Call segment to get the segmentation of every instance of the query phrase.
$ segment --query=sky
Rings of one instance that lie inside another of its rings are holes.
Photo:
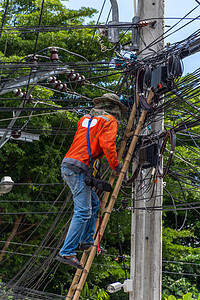
[[[200,5],[194,0],[165,0],[165,18],[176,17],[181,18],[183,17],[196,7],[197,7],[194,11],[190,13],[187,17],[191,18],[195,18],[199,15],[199,20],[197,20],[188,25],[176,33],[169,36],[165,41],[166,44],[168,42],[173,43],[177,41],[181,41],[200,28]],[[134,0],[117,0],[118,5],[119,9],[119,22],[131,22],[134,15]],[[100,12],[104,0],[71,0],[62,2],[68,9],[78,9],[82,7],[91,7],[95,8]],[[196,69],[200,67],[200,52],[183,59],[184,70],[184,74],[195,71]],[[105,4],[100,22],[105,22],[107,18],[108,12],[111,6],[111,1],[107,0]],[[165,25],[169,26],[173,26],[178,20],[172,20],[166,19]],[[181,26],[186,22],[190,22],[190,20],[182,21],[175,29],[179,28]],[[99,14],[94,15],[94,20],[96,21],[99,15]],[[167,26],[166,30],[170,28]]]

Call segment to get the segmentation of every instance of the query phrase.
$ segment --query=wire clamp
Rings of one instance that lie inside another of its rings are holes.
[[[163,187],[166,187],[166,183],[167,184],[164,180],[163,182]]]

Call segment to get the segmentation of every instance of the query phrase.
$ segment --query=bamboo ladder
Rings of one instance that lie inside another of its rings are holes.
[[[66,299],[67,300],[71,299],[78,300],[80,296],[82,290],[88,274],[94,258],[96,254],[97,246],[102,237],[107,225],[108,221],[116,200],[124,178],[124,174],[125,174],[129,166],[130,161],[138,139],[141,129],[144,123],[147,112],[143,110],[142,112],[135,131],[128,151],[121,171],[119,175],[114,189],[111,196],[108,206],[106,208],[107,201],[110,193],[106,191],[102,200],[101,211],[104,215],[101,225],[100,231],[98,237],[96,237],[94,244],[89,254],[85,250],[82,256],[81,261],[85,267],[83,270],[77,269],[68,293]],[[126,146],[127,138],[128,134],[130,133],[135,116],[136,112],[136,107],[135,103],[134,103],[129,119],[120,148],[118,154],[118,159],[121,160]],[[149,93],[147,100],[147,103],[150,104],[154,95],[152,89]],[[115,177],[113,171],[108,182],[113,185]],[[138,104],[139,98],[138,93],[136,97],[136,101]],[[97,229],[98,224],[95,228]]]

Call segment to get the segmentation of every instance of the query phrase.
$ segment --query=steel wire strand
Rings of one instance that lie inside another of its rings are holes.
[[[20,247],[24,245],[25,244],[27,243],[24,243],[29,239],[27,238],[25,242],[21,243],[20,244],[21,246],[17,248],[17,250],[21,248]],[[63,219],[68,212],[67,210],[64,214],[63,212],[63,216],[61,220]],[[43,226],[45,225],[38,224],[37,227],[38,228],[42,226]],[[46,214],[46,212],[42,213],[45,214]],[[69,211],[70,206],[68,209]],[[70,214],[72,213],[71,211]],[[36,211],[36,213],[37,213],[37,212]],[[29,234],[29,236],[30,236],[30,235]],[[52,241],[53,241],[53,240],[52,239]],[[38,249],[38,246],[37,247]]]
[[[199,185],[194,186],[186,182],[179,178],[180,182],[184,182],[182,183],[186,186],[184,187],[182,187],[185,192],[191,191],[195,192],[199,192]],[[177,189],[177,185],[171,183],[167,181],[168,182],[163,182],[165,183],[164,185],[165,187],[165,184],[170,188],[171,192],[171,194],[176,195],[176,194],[179,195],[180,193],[180,189]],[[182,175],[177,172],[171,171],[169,174],[170,177],[176,178],[177,176],[182,177],[180,176]],[[135,201],[139,201],[148,200],[149,198],[150,197],[146,197],[142,196],[142,198],[138,197]],[[197,203],[195,202],[191,202],[195,204]],[[161,195],[164,196],[165,196],[165,194]],[[175,199],[178,200],[178,198]],[[160,194],[159,196],[161,196]]]
[[[188,214],[188,210],[186,209],[184,218],[183,222],[181,226],[178,230],[179,231],[181,231],[183,228],[185,226]],[[185,193],[180,182],[178,177],[177,176],[177,180],[181,189],[185,203],[187,209],[187,203]]]
[[[99,13],[98,18],[95,25],[98,26],[99,21],[103,12],[104,7],[106,2],[106,0],[104,0],[103,4],[102,5]],[[87,52],[86,57],[88,57],[91,47],[92,44],[94,39],[96,28],[93,33],[93,35],[88,48]],[[97,58],[97,53],[96,56]]]
[[[59,225],[67,212],[64,212],[66,213],[62,216],[60,220],[59,221],[60,216],[57,216],[56,221],[53,223],[57,222],[57,226],[56,228],[53,224],[52,227],[53,225],[53,230],[51,230],[51,235],[49,234],[50,232],[50,230],[48,233],[44,239],[43,239],[42,243],[45,245],[47,244],[49,239],[51,239],[50,244],[51,245],[55,239],[56,237],[53,239],[52,240],[52,235],[54,235],[54,231],[56,231],[59,226]],[[43,265],[44,266],[40,267],[40,271],[44,270],[45,265],[46,267],[45,270],[47,270],[47,266],[46,265],[48,265],[47,260],[43,263]],[[57,249],[62,241],[58,242],[57,241],[57,246],[56,250]],[[39,254],[40,249],[44,247],[40,246],[40,248],[38,248],[38,252]],[[67,200],[65,205],[64,203],[64,208],[68,202]],[[36,272],[34,276],[37,277],[37,273]],[[30,277],[28,282],[30,283]],[[71,193],[69,196],[70,197]],[[69,210],[70,206],[68,209]],[[70,218],[68,221],[69,222]],[[51,257],[53,254],[50,256]],[[45,240],[45,244],[44,242]],[[37,255],[39,255],[38,253]],[[50,259],[51,261],[51,258]]]
[[[176,92],[176,98],[173,98],[168,100],[157,109],[159,110],[164,108],[168,110],[172,108],[173,108],[171,104],[176,103],[180,106],[180,103],[179,98],[183,104],[187,103],[190,106],[196,110],[198,110],[198,107],[195,106],[187,100],[185,99],[187,96],[187,99],[193,99],[194,96],[198,96],[200,93],[199,89],[195,89],[193,92],[193,94],[191,94],[191,90],[187,90],[189,91],[186,93],[186,89],[184,86],[185,91],[185,95],[181,94],[178,95],[175,90],[174,95]],[[183,108],[186,112],[187,111],[183,106]]]
[[[6,1],[6,6],[4,12],[2,20],[2,22],[0,30],[0,39],[2,34],[4,24],[5,22],[5,20],[8,8],[9,2],[9,0]]]
[[[48,233],[45,238],[47,239],[40,249],[42,250],[37,255],[41,257],[46,252],[44,248],[53,248],[53,252],[49,255],[51,256],[46,257],[40,261],[38,261],[38,268],[33,270],[31,269],[27,275],[28,279],[29,277],[28,283],[26,280],[25,282],[26,286],[32,286],[32,282],[34,282],[34,288],[41,286],[45,276],[48,271],[54,260],[55,255],[58,250],[58,249],[64,241],[66,234],[67,229],[66,225],[71,221],[70,217],[67,222],[57,234],[55,235],[57,228],[59,228],[60,224],[64,218],[65,216],[64,214],[62,218],[57,218],[57,223],[52,230],[51,234]],[[62,233],[60,237],[60,235],[61,231]]]
[[[51,261],[49,261],[49,258],[45,259],[46,260],[42,259],[42,262],[39,263],[38,258],[39,260],[40,256],[38,253],[36,256],[37,262],[38,260],[37,264],[39,264],[38,269],[36,264],[35,266],[35,261],[33,265],[34,267],[34,273],[33,270],[28,272],[27,271],[25,272],[28,279],[28,285],[26,278],[23,277],[25,276],[22,276],[18,279],[17,284],[23,284],[25,286],[29,285],[29,282],[31,286],[31,282],[38,277],[41,272],[43,272],[43,275],[46,274],[46,273],[50,266]],[[14,285],[14,288],[16,283],[13,285],[12,283],[12,288]],[[32,258],[31,256],[32,260],[34,256],[35,258],[35,254]],[[30,270],[30,265],[28,265],[28,266]],[[41,280],[43,276],[39,279]],[[55,249],[54,253],[56,251]],[[43,265],[42,263],[43,261]],[[32,273],[32,277],[31,275]],[[48,263],[45,263],[46,262]],[[30,282],[29,281],[30,279]]]
[[[196,155],[200,155],[200,151],[196,150],[196,149],[189,145],[188,146],[188,141],[192,142],[191,141],[196,145],[196,144],[195,140],[191,137],[191,140],[187,140],[187,141],[180,139],[177,138],[177,141],[183,146],[192,152],[198,154]],[[199,149],[199,146],[196,147]]]
[[[37,300],[41,299],[41,298],[37,298],[42,296],[42,300],[43,299],[48,300],[55,300],[62,299],[64,300],[65,298],[66,297],[55,294],[47,292],[38,291],[31,289],[25,288],[20,286],[16,286],[14,290],[14,296],[12,292],[11,293],[10,297],[14,297],[13,299],[17,300],[21,299],[20,300],[24,299],[27,300],[27,294],[29,294],[32,300],[33,299]],[[8,287],[9,289],[9,286]]]
[[[36,227],[29,235],[22,244],[21,246],[23,246],[23,243],[26,243],[30,238],[36,231],[43,222],[44,222],[45,218],[46,214],[47,216],[50,211],[51,213],[51,210],[54,206],[57,200],[59,200],[59,199],[63,193],[66,187],[65,185],[64,187],[61,191],[60,194],[59,194],[47,213],[45,213],[45,215],[43,218]],[[19,271],[17,275],[15,275],[10,283],[12,283],[12,281],[14,281],[17,277],[18,276],[25,270],[29,263],[29,261],[28,261],[23,268]],[[38,250],[37,249],[35,253],[37,254]]]
[[[164,38],[168,37],[173,34],[182,29],[186,26],[193,22],[195,22],[193,21],[199,18],[199,16],[198,16],[195,18],[194,18],[186,24],[185,24],[179,28],[174,31],[175,32],[169,33],[167,36],[166,34],[174,28],[183,20],[191,13],[200,6],[196,5],[198,6],[195,7],[191,10],[179,21],[175,24],[163,34],[155,40],[152,42],[146,47],[141,51],[140,50],[139,55],[143,53],[142,52],[148,49],[154,45],[158,43],[164,39]]]
[[[171,53],[180,54],[180,51],[184,49],[185,46],[186,48],[194,43],[195,39],[195,37],[197,41],[199,34],[200,30],[196,30],[195,32],[190,35],[190,36],[183,40],[175,43],[169,46],[166,46],[163,53],[163,50],[159,52],[159,50],[156,55],[152,55],[151,53],[151,57],[146,56],[143,60],[146,64],[146,62],[155,64],[155,65],[166,62],[169,54]],[[158,42],[162,41],[163,38],[161,38]],[[155,41],[150,44],[150,47],[152,43],[158,43]],[[192,20],[194,21],[196,19],[200,18],[198,17],[194,19]],[[165,34],[161,35],[164,37]],[[145,49],[141,50],[144,51]],[[184,25],[185,26],[189,24]],[[173,32],[174,33],[177,31]],[[179,28],[178,30],[180,30]]]
[[[46,161],[48,157],[49,154],[50,156],[50,154],[53,144],[54,143],[57,136],[56,135],[51,145],[51,147],[49,151],[47,156],[46,155],[46,160],[44,162],[42,167],[44,167]],[[37,200],[41,195],[43,191],[44,187],[43,185],[42,188],[38,194],[35,200],[36,202]],[[46,179],[46,183],[48,179],[48,178],[50,175],[52,171],[53,167],[54,164],[57,157],[57,156],[54,159],[54,163],[52,163],[52,167],[49,173],[47,178]],[[61,144],[60,148],[61,148],[64,142],[66,137],[64,135],[64,138]],[[39,175],[40,172],[39,171],[37,177],[35,181],[37,181],[37,179]],[[64,116],[64,114],[62,120],[63,122]],[[57,155],[58,155],[59,151],[58,149]],[[60,128],[62,123],[62,122],[60,124]],[[22,221],[25,222],[25,221],[26,220]],[[37,214],[39,213],[38,211]]]
[[[127,27],[128,30],[138,25],[137,23],[135,24],[127,22],[118,24],[113,24],[111,25],[107,24],[109,16],[109,12],[105,24],[93,25],[89,24],[85,24],[74,26],[76,25],[60,26],[40,26],[40,29],[36,26],[15,26],[3,28],[3,33],[6,34],[10,34],[18,32],[19,33],[37,33],[38,31],[43,33],[49,31],[59,31],[68,30],[89,29],[98,29],[103,28],[107,29],[111,27],[115,27],[115,28],[123,26],[123,27]],[[179,21],[186,20],[192,20],[195,18],[191,17],[152,17],[154,18],[142,19],[141,22],[144,21],[165,20],[181,20]],[[196,20],[200,20],[199,16]]]

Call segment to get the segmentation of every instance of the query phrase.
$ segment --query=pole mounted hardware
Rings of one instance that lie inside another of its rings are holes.
[[[118,25],[119,23],[119,12],[118,7],[117,0],[109,0],[111,1],[112,13],[112,21],[111,21],[107,24],[112,25]],[[117,26],[115,27],[109,27],[108,30],[108,41],[112,43],[118,43],[119,41],[119,27]]]
[[[54,66],[50,67],[50,66],[48,67],[50,68],[39,71],[38,71],[34,73],[29,76],[29,75],[21,77],[22,78],[13,79],[5,83],[4,81],[0,86],[0,95],[2,95],[11,91],[17,88],[27,86],[27,84],[31,85],[35,85],[36,84],[40,81],[42,81],[49,78],[49,77],[64,73],[68,71],[67,66],[61,67],[56,67]],[[50,69],[51,67],[52,69],[52,70]]]
[[[200,38],[198,39],[192,43],[187,47],[184,47],[182,50],[181,48],[180,57],[181,59],[196,53],[200,51]]]
[[[132,43],[130,47],[130,50],[139,50],[139,41],[140,35],[139,31],[140,31],[139,27],[133,27],[132,30]],[[135,16],[132,20],[133,24],[139,23],[140,19],[140,17],[139,16]]]
[[[132,20],[132,27],[131,25],[129,29],[125,24],[126,23],[119,22],[119,11],[118,7],[117,0],[109,0],[111,1],[112,13],[112,20],[107,24],[109,25],[108,30],[108,40],[109,42],[114,44],[119,43],[119,31],[122,30],[132,30],[132,40],[130,41],[131,45],[130,46],[126,44],[124,48],[126,50],[132,51],[133,50],[139,50],[140,29],[141,28],[147,26],[148,26],[154,29],[156,28],[157,21],[153,21],[149,22],[149,21],[140,22],[140,18],[139,16],[135,16]]]
[[[0,186],[0,195],[2,195],[8,193],[12,190],[14,183],[14,182],[10,176],[5,176],[1,179]]]
[[[6,132],[6,138],[8,139],[19,140],[29,142],[33,142],[33,140],[35,140],[39,141],[39,139],[40,135],[38,134],[29,133],[20,131],[18,130],[10,129],[8,130],[4,129],[0,129],[0,137],[3,137]],[[1,149],[1,145],[0,147]]]
[[[158,163],[158,144],[154,143],[152,143],[152,144],[144,146],[139,149],[139,164],[144,168],[156,167]]]
[[[116,282],[108,285],[107,288],[108,292],[113,293],[120,291],[123,286],[124,292],[132,292],[133,290],[133,280],[129,279],[128,279],[126,280],[125,280],[123,284],[119,282]]]

